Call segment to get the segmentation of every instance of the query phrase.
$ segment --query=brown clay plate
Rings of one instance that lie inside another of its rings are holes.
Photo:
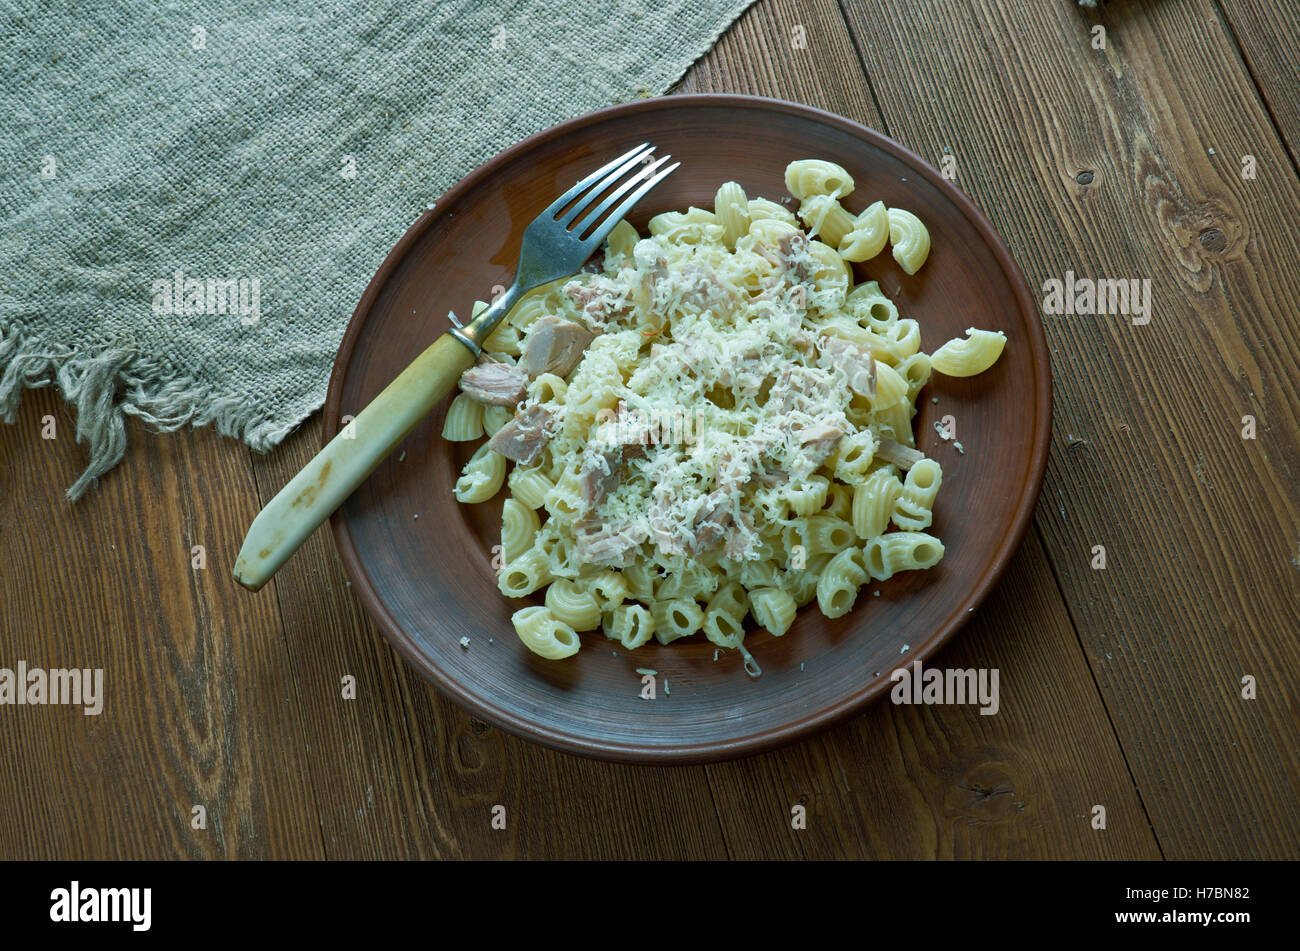
[[[499,542],[500,501],[462,507],[451,489],[474,444],[449,444],[440,438],[446,402],[422,423],[332,518],[333,532],[354,590],[385,635],[426,678],[476,715],[516,734],[580,754],[632,762],[691,763],[754,753],[811,733],[860,710],[890,689],[890,670],[931,656],[963,624],[1001,576],[1027,527],[1043,477],[1050,433],[1051,385],[1047,346],[1028,287],[1001,239],[971,202],[921,158],[868,128],[810,107],[754,97],[703,95],[651,99],[601,110],[538,133],[501,153],[453,187],[400,240],[368,286],[341,343],[325,405],[325,439],[333,437],[344,414],[355,414],[448,326],[447,310],[463,314],[511,280],[524,226],[559,194],[592,169],[646,140],[683,165],[639,204],[630,220],[641,230],[653,214],[694,205],[710,208],[718,185],[737,179],[749,195],[782,200],[786,163],[804,157],[825,158],[845,166],[857,184],[844,203],[855,213],[877,198],[919,214],[932,234],[932,254],[916,277],[904,275],[887,252],[857,269],[857,279],[878,279],[904,315],[919,319],[925,352],[973,326],[1006,331],[1009,345],[992,370],[966,381],[936,376],[921,395],[915,423],[919,447],[945,467],[932,530],[947,546],[940,566],[864,587],[851,614],[829,621],[810,604],[783,638],[755,631],[745,641],[765,673],[753,681],[735,651],[720,654],[702,638],[627,652],[598,632],[583,634],[583,651],[562,662],[532,656],[511,631],[510,614],[528,602],[506,600],[496,589],[490,549]],[[932,424],[951,414],[964,455],[939,438]],[[638,666],[658,671],[656,700],[642,699]]]

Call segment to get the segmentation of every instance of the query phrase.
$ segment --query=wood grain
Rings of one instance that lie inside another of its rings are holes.
[[[1294,4],[1273,2],[1269,0],[1217,0],[1217,5],[1252,81],[1262,99],[1270,120],[1286,144],[1292,168],[1300,167],[1300,49],[1295,42],[1300,33],[1300,8]],[[1266,167],[1265,172],[1280,173],[1282,169]]]
[[[1300,804],[1289,791],[1300,785],[1300,753],[1295,746],[1297,585],[1299,427],[1291,388],[1300,375],[1295,327],[1300,278],[1294,221],[1300,209],[1300,188],[1245,72],[1225,70],[1232,48],[1208,4],[1129,3],[1107,7],[1107,49],[1091,49],[1091,19],[1063,4],[1011,6],[988,0],[953,8],[903,1],[845,8],[859,46],[875,51],[874,87],[892,131],[933,158],[948,148],[958,161],[958,183],[989,209],[1035,287],[1071,268],[1080,276],[1144,278],[1154,285],[1155,317],[1146,327],[1115,316],[1045,318],[1055,362],[1056,442],[1037,523],[1166,857],[1293,857],[1300,853]],[[1237,157],[1248,152],[1270,156],[1268,179],[1242,180]],[[1240,681],[1247,673],[1268,687],[1255,701],[1242,700]],[[1258,417],[1259,437],[1249,442],[1238,435],[1245,415]],[[1106,546],[1107,569],[1090,568],[1094,545]],[[906,32],[882,30],[880,23],[912,23]]]
[[[257,509],[247,454],[209,429],[155,439],[131,425],[127,458],[98,488],[74,505],[62,497],[83,464],[72,418],[51,389],[27,393],[14,425],[0,428],[0,563],[5,566],[5,594],[0,600],[0,631],[5,632],[0,666],[103,668],[104,710],[94,717],[73,706],[0,706],[7,757],[0,771],[0,858],[99,859],[156,857],[315,858],[323,855],[311,786],[303,782],[307,757],[294,704],[279,616],[270,603],[240,596],[229,581],[229,568],[243,530]],[[193,806],[206,808],[207,830],[191,828]],[[42,418],[54,417],[56,439],[41,439]],[[206,569],[192,568],[194,545],[206,548]]]
[[[737,763],[708,767],[730,848],[735,857],[988,857],[1001,854],[1044,858],[1062,854],[1159,856],[1140,804],[1132,792],[1119,748],[1089,677],[1041,547],[1031,538],[1022,548],[1014,570],[974,622],[940,656],[945,666],[965,667],[970,637],[990,636],[984,617],[998,617],[998,646],[987,645],[984,665],[1040,671],[1021,680],[1022,701],[1045,737],[1074,735],[1079,745],[1037,744],[1020,735],[1025,718],[980,717],[963,708],[895,708],[883,703],[860,718],[808,743]],[[751,8],[679,85],[679,92],[741,92],[809,103],[888,132],[841,12],[832,2],[813,3],[760,3]],[[999,777],[987,787],[1008,789],[1034,781],[1028,774],[1010,775],[1009,761],[1018,761],[1030,751],[1045,758],[1048,773],[1061,783],[1039,798],[1033,813],[1021,808],[997,823],[972,822],[963,843],[950,838],[951,829],[938,826],[929,806],[980,796],[971,777]],[[1085,787],[1123,806],[1128,821],[1125,836],[1100,837],[1073,817],[1046,825],[1039,810]],[[963,748],[963,769],[932,755],[928,771],[898,748],[900,731],[922,738],[937,717],[952,748]],[[1057,674],[1042,677],[1039,637],[1054,628]],[[816,799],[807,833],[794,832],[790,825],[790,807],[806,798]],[[996,606],[1024,593],[1035,609],[1015,612],[1018,625],[1009,625]],[[1057,684],[1068,677],[1075,685],[1073,704],[1060,705]],[[808,48],[791,46],[800,26]],[[764,792],[765,809],[755,810],[756,789]],[[923,834],[898,819],[916,820]]]
[[[787,751],[709,767],[720,813],[734,858],[953,859],[1158,859],[1162,856],[1103,710],[1037,538],[1030,535],[995,594],[935,663],[947,668],[999,669],[1001,705],[996,715],[982,716],[975,706],[900,706],[885,701],[860,717]],[[805,832],[791,829],[790,808],[804,803],[808,816]],[[1106,829],[1093,829],[1094,806],[1105,807]]]
[[[304,710],[303,727],[313,755],[311,767],[327,851],[331,858],[453,857],[462,858],[626,858],[685,859],[725,857],[725,849],[702,767],[662,770],[614,765],[553,752],[490,727],[443,697],[398,657],[352,596],[331,538],[322,528],[276,577],[275,588]],[[320,420],[313,419],[271,455],[254,458],[261,494],[268,499],[320,447]],[[341,701],[338,681],[343,672],[354,672],[359,685],[356,701]],[[506,829],[492,829],[493,806],[504,806]]]
[[[1300,858],[1300,752],[1296,749],[1300,437],[1296,405],[1300,288],[1296,12],[1288,5],[1244,0],[1112,3],[1095,15],[1062,3],[758,0],[677,89],[747,92],[807,102],[883,130],[935,163],[951,154],[957,178],[1007,239],[1033,287],[1071,267],[1078,275],[1152,279],[1156,316],[1144,327],[1113,317],[1045,318],[1056,372],[1056,442],[1035,526],[1001,586],[939,659],[947,666],[1000,668],[1003,708],[989,718],[968,707],[875,707],[863,716],[796,745],[735,763],[676,769],[618,766],[557,754],[488,727],[437,694],[392,651],[349,593],[331,540],[320,531],[259,596],[237,589],[227,572],[254,512],[320,445],[316,419],[265,458],[208,431],[152,436],[131,424],[128,458],[79,504],[62,499],[83,463],[70,414],[51,390],[27,393],[14,425],[0,427],[0,665],[103,666],[108,699],[99,718],[72,707],[0,707],[0,858],[978,858]],[[1257,677],[1258,699],[1240,699],[1241,675]],[[207,807],[208,830],[189,827],[193,804]],[[1257,417],[1258,439],[1239,438],[1243,414]],[[1258,179],[1240,177],[1243,154],[1258,157]],[[1105,25],[1109,49],[1092,50],[1089,30]],[[807,807],[807,830],[791,829],[792,805]],[[1091,829],[1091,807],[1106,806],[1107,830]],[[1107,546],[1107,569],[1089,567],[1095,544]],[[193,544],[206,546],[207,569],[190,567]],[[357,699],[341,698],[343,675],[357,677]],[[42,417],[55,417],[58,439],[41,440]],[[506,830],[490,827],[496,804],[506,806]]]

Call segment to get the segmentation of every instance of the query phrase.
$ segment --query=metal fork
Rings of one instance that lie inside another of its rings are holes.
[[[477,360],[484,342],[523,294],[537,287],[577,272],[634,204],[681,163],[661,167],[670,155],[651,161],[653,147],[644,143],[588,175],[561,196],[525,228],[519,263],[512,286],[469,324],[446,331],[333,438],[254,518],[234,567],[234,580],[250,590],[259,590],[301,544],[334,511],[413,428],[455,386],[462,372]],[[592,209],[592,204],[610,188],[614,189]]]

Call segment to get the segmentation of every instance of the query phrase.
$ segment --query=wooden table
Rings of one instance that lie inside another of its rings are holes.
[[[774,753],[706,767],[642,768],[585,761],[502,734],[440,697],[393,652],[351,596],[328,534],[319,532],[262,595],[233,586],[228,572],[252,516],[320,444],[317,418],[265,457],[207,429],[156,437],[130,425],[128,457],[88,498],[70,506],[61,496],[84,462],[71,413],[48,388],[27,394],[14,426],[0,427],[0,666],[104,666],[112,700],[101,717],[0,707],[0,858],[266,857],[875,858],[1300,858],[1300,414],[1300,238],[1300,14],[1294,5],[1257,0],[1113,0],[1099,16],[1063,0],[759,1],[682,80],[679,91],[737,91],[807,102],[880,129],[939,166],[950,155],[956,183],[993,219],[1034,289],[1063,274],[1152,280],[1153,320],[1139,326],[1120,316],[1044,316],[1056,381],[1053,450],[1033,527],[999,589],[941,656],[944,666],[1001,668],[1001,712],[982,718],[973,707],[897,707],[886,702],[838,728]],[[341,678],[356,676],[357,699],[341,700]],[[793,805],[806,805],[807,829],[791,829]],[[506,829],[492,829],[493,806],[505,806]],[[57,439],[40,438],[44,417],[55,419]],[[205,807],[207,828],[193,829],[194,805]]]

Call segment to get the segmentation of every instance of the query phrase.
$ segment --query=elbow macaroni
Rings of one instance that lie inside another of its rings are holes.
[[[931,365],[932,369],[947,376],[964,377],[980,374],[991,367],[1000,356],[1005,346],[1006,338],[1003,332],[981,330],[970,328],[966,339],[958,338],[948,341],[931,355]]]
[[[888,208],[889,236],[893,256],[906,273],[913,276],[927,260],[930,251],[931,242],[928,230],[916,215],[903,209]]]
[[[942,541],[928,532],[944,474],[938,462],[888,444],[915,447],[912,416],[931,375],[970,376],[992,367],[1005,348],[1005,334],[975,329],[927,354],[917,321],[904,317],[875,280],[856,283],[852,265],[877,257],[888,244],[903,271],[914,275],[929,257],[930,233],[914,214],[878,201],[847,206],[855,182],[844,166],[807,158],[788,165],[785,180],[798,213],[729,181],[718,187],[712,211],[694,207],[651,217],[645,239],[625,220],[608,235],[603,269],[550,284],[525,295],[488,339],[486,348],[508,364],[521,355],[531,326],[544,315],[585,323],[598,334],[570,374],[543,373],[528,382],[524,407],[544,407],[555,425],[535,463],[508,467],[506,457],[479,445],[453,488],[458,501],[478,505],[509,489],[502,507],[498,589],[507,597],[539,600],[511,615],[514,629],[527,649],[549,660],[572,656],[581,647],[579,632],[598,630],[628,651],[702,634],[715,648],[744,650],[747,618],[777,637],[791,630],[800,607],[813,602],[828,619],[850,613],[864,583],[935,566],[945,554]],[[664,457],[668,428],[630,440],[617,434],[627,412],[651,407],[667,375],[704,428],[695,434],[706,451],[705,489],[722,489],[723,473],[739,454],[747,473],[730,495],[705,497],[686,511],[671,507],[687,487],[666,470],[631,481]],[[485,407],[461,393],[447,407],[443,437],[462,442],[496,434],[512,417],[507,407]],[[743,452],[771,407],[794,424],[778,439],[760,444],[784,461],[775,467]],[[624,525],[645,525],[628,541],[627,558],[593,557],[591,545],[616,543]],[[599,457],[610,439],[622,447],[639,444],[630,462]],[[676,370],[665,370],[661,353],[698,343]],[[771,346],[792,346],[801,334],[805,343],[765,364]],[[776,314],[786,321],[781,337],[762,337]],[[815,456],[806,454],[830,432],[828,444]],[[864,362],[842,368],[845,354]],[[725,444],[732,455],[707,455]],[[911,463],[902,474],[889,460]],[[614,483],[594,493],[593,482]]]

